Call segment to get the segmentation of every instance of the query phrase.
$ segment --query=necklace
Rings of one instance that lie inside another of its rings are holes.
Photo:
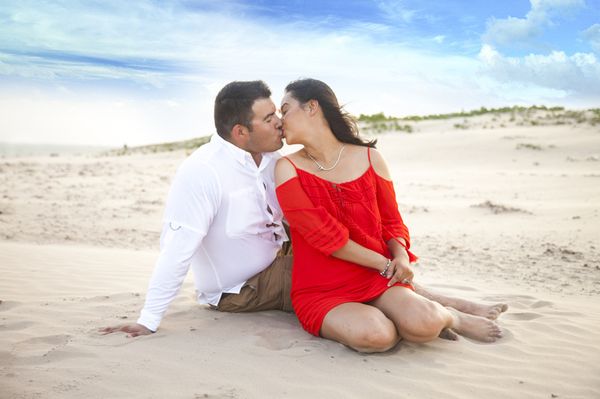
[[[312,155],[305,150],[305,151],[307,155],[317,166],[320,171],[329,171],[334,169],[338,164],[341,158],[342,153],[345,146],[345,144],[342,144],[341,148],[338,155],[337,159],[334,164],[330,168],[326,168],[321,165]]]

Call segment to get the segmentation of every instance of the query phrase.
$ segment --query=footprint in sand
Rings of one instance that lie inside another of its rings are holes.
[[[527,321],[537,319],[543,316],[540,314],[527,312],[524,312],[520,313],[509,313],[502,317],[511,320]]]
[[[553,306],[552,302],[541,300],[536,300],[525,300],[517,301],[515,305],[515,306],[521,309],[538,309],[549,308]]]
[[[431,284],[432,289],[433,288],[446,288],[464,291],[476,291],[478,290],[472,287],[458,285],[444,284]]]
[[[298,344],[298,340],[291,341],[287,341],[283,339],[279,339],[269,334],[258,333],[258,339],[256,345],[270,350],[277,351],[288,349]]]
[[[61,335],[54,335],[32,338],[18,342],[13,347],[13,353],[19,358],[40,357],[45,356],[56,349],[64,347],[72,340],[70,335],[63,334]]]
[[[493,296],[489,296],[482,299],[489,301],[501,301],[509,304],[509,309],[538,309],[548,307],[552,307],[553,303],[548,301],[540,300],[534,296],[524,295],[508,295],[504,296],[500,295]]]
[[[198,393],[194,395],[194,399],[214,398],[225,399],[225,398],[230,399],[235,399],[240,398],[245,396],[245,394],[241,393],[235,388],[223,387],[218,387],[217,392],[203,393]]]
[[[33,338],[21,341],[13,345],[10,355],[12,359],[22,365],[36,365],[59,361],[71,358],[95,358],[95,354],[85,351],[80,348],[70,346],[73,336],[64,334],[62,335],[53,335]]]
[[[21,303],[16,301],[6,301],[0,300],[0,312],[8,310],[21,305]]]
[[[539,300],[530,305],[530,307],[535,309],[545,307],[552,307],[553,305],[553,303],[549,301]]]
[[[555,316],[560,316],[579,317],[586,317],[586,314],[578,312],[570,311],[557,311],[554,310],[546,312],[550,315]]]
[[[280,351],[284,350],[293,352],[296,356],[300,355],[305,356],[309,355],[313,352],[321,351],[324,349],[323,340],[318,340],[310,338],[308,340],[304,339],[290,339],[290,337],[283,334],[275,336],[270,332],[262,333],[257,334],[259,338],[256,343],[256,345],[274,351]]]
[[[36,323],[34,323],[30,321],[19,321],[21,322],[8,323],[4,324],[0,324],[0,331],[16,331],[23,330],[35,324]]]
[[[526,295],[495,295],[493,296],[488,296],[484,298],[483,299],[483,300],[490,301],[510,301],[535,300],[536,298],[537,297]]]

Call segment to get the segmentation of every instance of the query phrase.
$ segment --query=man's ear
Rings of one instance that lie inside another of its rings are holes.
[[[245,142],[248,136],[249,131],[247,127],[240,124],[237,124],[232,127],[230,134],[231,142],[237,145]]]

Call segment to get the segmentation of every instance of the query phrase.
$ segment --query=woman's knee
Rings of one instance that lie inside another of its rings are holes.
[[[370,320],[369,324],[363,326],[356,334],[352,347],[361,352],[384,352],[394,347],[399,342],[399,336],[394,324],[387,318],[384,320]]]
[[[321,327],[320,334],[325,338],[331,339],[342,343],[360,352],[382,352],[390,349],[396,345],[400,338],[395,325],[384,313],[375,307],[363,304],[350,303],[340,305],[329,312],[326,316]]]
[[[415,312],[414,316],[403,326],[399,326],[400,328],[402,337],[411,342],[427,342],[436,338],[445,327],[447,327],[448,319],[444,308],[440,305],[432,301],[428,301],[423,304],[419,312]]]

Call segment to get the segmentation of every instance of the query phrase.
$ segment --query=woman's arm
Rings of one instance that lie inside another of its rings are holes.
[[[371,149],[371,163],[376,173],[382,180],[378,186],[378,204],[384,229],[384,236],[388,239],[386,243],[393,257],[393,263],[394,267],[389,283],[390,286],[398,282],[412,281],[414,275],[410,266],[410,262],[417,259],[408,249],[410,245],[408,230],[403,222],[399,212],[388,166],[384,158],[377,150]]]
[[[331,254],[333,256],[337,258],[355,263],[365,267],[371,268],[381,272],[385,269],[388,261],[388,258],[349,239],[345,245]],[[390,274],[392,267],[388,268],[388,274]]]

